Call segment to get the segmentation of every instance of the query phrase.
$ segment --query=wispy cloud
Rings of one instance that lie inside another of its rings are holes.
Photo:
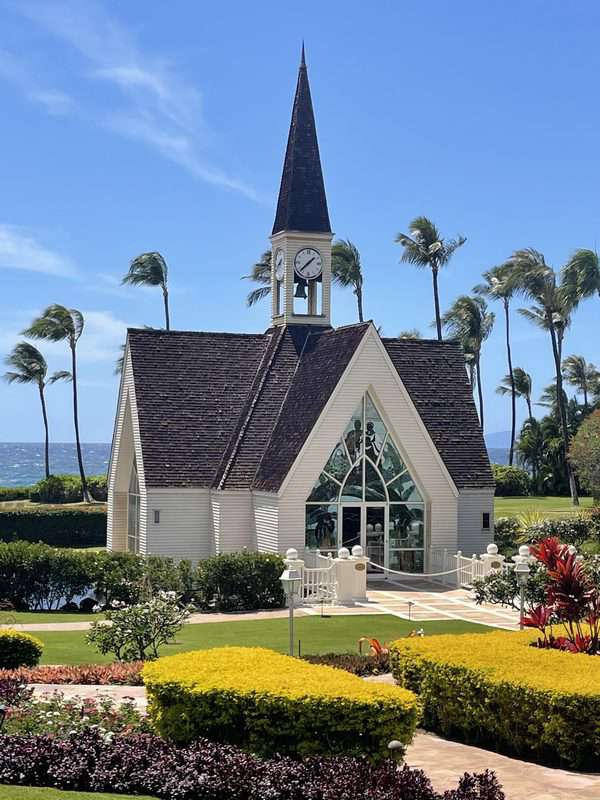
[[[142,142],[203,181],[239,192],[255,200],[259,199],[256,191],[243,181],[214,165],[206,150],[213,137],[205,121],[201,92],[178,73],[173,62],[141,50],[131,33],[94,0],[60,0],[50,3],[33,0],[22,0],[14,7],[18,12],[79,52],[86,64],[82,72],[85,79],[105,82],[117,91],[121,99],[120,107],[109,109],[92,109],[88,100],[85,105],[87,114],[105,128],[131,140]],[[43,104],[50,113],[67,113],[69,109],[69,96],[55,89],[37,89],[29,79],[26,90],[29,97]],[[21,82],[12,70],[5,76],[17,83]],[[0,62],[0,76],[4,73]]]
[[[72,278],[77,276],[77,269],[70,259],[42,245],[28,232],[23,228],[11,225],[0,224],[0,269],[11,269],[42,273],[54,276]]]
[[[42,105],[49,114],[56,115],[63,115],[74,110],[76,105],[73,98],[65,92],[51,87],[35,76],[26,62],[3,49],[0,49],[0,78],[8,81],[15,85],[29,101]]]

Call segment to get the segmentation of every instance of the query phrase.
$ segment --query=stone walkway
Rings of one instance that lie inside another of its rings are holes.
[[[418,731],[406,754],[406,763],[413,767],[421,768],[427,773],[436,789],[441,790],[454,787],[464,772],[481,772],[487,769],[494,770],[504,788],[507,800],[600,800],[600,775],[579,773],[550,768],[504,756],[479,748],[445,740],[433,734],[423,731]],[[105,696],[119,702],[131,698],[140,710],[145,710],[147,705],[144,686],[39,685],[33,686],[37,697],[60,691],[65,697],[78,698]],[[391,676],[378,676],[380,682],[392,682]]]
[[[518,628],[518,615],[516,611],[496,606],[478,606],[474,604],[471,593],[467,589],[449,587],[431,582],[413,580],[408,583],[399,583],[388,581],[372,582],[367,592],[367,601],[348,606],[325,606],[323,610],[327,615],[334,616],[377,614],[387,614],[418,622],[429,620],[442,620],[457,619],[490,626],[514,630]],[[192,614],[187,624],[203,624],[285,618],[289,614],[286,609],[279,610],[224,614]],[[91,622],[81,622],[25,623],[0,626],[25,631],[84,631],[90,628]],[[312,616],[321,614],[321,605],[298,608],[297,614]]]

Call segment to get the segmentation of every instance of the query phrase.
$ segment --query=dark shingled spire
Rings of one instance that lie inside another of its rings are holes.
[[[296,91],[279,195],[275,220],[272,234],[285,230],[294,230],[312,232],[331,232],[315,124],[303,44]]]

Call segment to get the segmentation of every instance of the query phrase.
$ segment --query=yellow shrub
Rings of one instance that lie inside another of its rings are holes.
[[[201,736],[238,745],[264,756],[278,752],[298,756],[313,754],[366,755],[375,761],[386,756],[388,741],[395,739],[407,744],[411,741],[419,714],[419,704],[414,694],[399,687],[370,683],[341,670],[305,662],[262,648],[224,647],[166,657],[146,665],[142,673],[150,701],[149,712],[159,732],[179,743],[186,743]]]
[[[539,635],[537,631],[511,632],[497,631],[483,635],[442,635],[394,642],[390,653],[393,674],[401,685],[418,693],[424,705],[424,724],[427,728],[520,755],[525,755],[556,766],[558,761],[567,766],[600,769],[600,657],[530,647]]]
[[[37,638],[29,634],[11,629],[0,630],[0,668],[5,669],[14,669],[23,666],[35,666],[39,662],[43,649],[43,643]]]

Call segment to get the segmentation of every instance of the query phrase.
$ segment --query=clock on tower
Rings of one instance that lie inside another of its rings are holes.
[[[330,326],[331,252],[332,233],[330,225],[310,91],[303,47],[273,231],[271,236],[272,250],[272,320],[274,325],[303,324]]]

